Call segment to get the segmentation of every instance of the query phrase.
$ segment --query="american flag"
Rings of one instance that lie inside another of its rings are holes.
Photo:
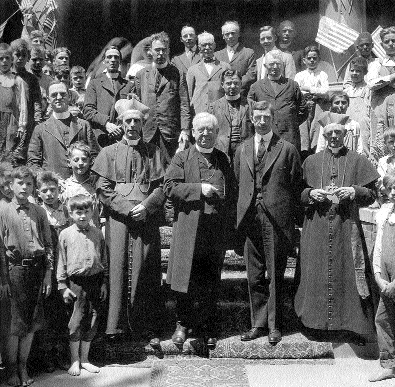
[[[19,9],[16,11],[3,22],[0,26],[0,39],[2,38],[4,31],[9,20],[18,12],[19,12]]]
[[[25,24],[24,29],[28,32],[35,29],[42,30],[46,35],[45,46],[48,48],[55,49],[57,42],[57,31],[56,27],[57,23],[57,11],[58,7],[55,0],[21,0],[20,5],[21,12],[32,15],[34,17],[25,18]]]
[[[320,20],[316,40],[316,42],[324,46],[337,53],[343,53],[355,42],[358,37],[359,33],[351,28],[344,24],[339,23],[334,20],[324,16]]]

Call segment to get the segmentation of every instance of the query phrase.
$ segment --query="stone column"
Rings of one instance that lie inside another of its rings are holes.
[[[340,23],[342,23],[359,32],[366,31],[366,0],[320,0],[319,9],[319,16],[326,16]],[[334,62],[336,69],[340,69],[350,57],[355,50],[353,46],[343,54],[339,54],[329,50],[328,48],[321,46],[321,53],[322,59],[332,64]],[[345,68],[340,72],[339,82],[343,79]],[[337,79],[330,79],[330,83],[336,83]]]

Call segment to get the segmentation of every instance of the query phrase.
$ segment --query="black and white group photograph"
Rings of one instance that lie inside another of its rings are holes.
[[[391,0],[0,0],[0,386],[75,387],[388,387],[395,384],[395,2]]]

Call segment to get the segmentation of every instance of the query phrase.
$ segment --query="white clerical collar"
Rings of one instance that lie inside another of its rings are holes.
[[[57,112],[53,111],[53,117],[56,119],[65,119],[69,118],[70,114],[70,112],[69,111],[63,112]]]
[[[200,147],[200,146],[196,144],[196,149],[201,153],[212,153],[214,148],[215,147],[210,148],[206,148]]]
[[[328,149],[334,154],[338,154],[339,152],[343,147],[344,146],[342,146],[335,148],[328,146]]]
[[[106,73],[107,77],[111,79],[117,79],[119,75],[119,74],[118,70],[117,72],[110,72],[106,69],[102,72]]]
[[[268,79],[272,81],[278,81],[281,77],[281,75],[277,77],[274,77],[270,75],[267,75]]]
[[[255,136],[256,142],[257,143],[259,143],[261,140],[262,138],[265,143],[269,143],[271,140],[273,135],[273,131],[271,129],[269,132],[264,135],[260,135],[260,134],[256,132],[254,136]]]
[[[241,97],[240,92],[239,94],[235,96],[231,96],[225,95],[226,99],[229,101],[233,101],[237,100]]]
[[[231,47],[232,46],[227,46],[227,50],[228,52],[232,52],[235,53],[239,45],[239,43],[236,43],[235,45]]]
[[[159,64],[153,63],[153,67],[155,67],[159,69],[162,69],[168,66],[168,61],[167,61],[163,64]]]

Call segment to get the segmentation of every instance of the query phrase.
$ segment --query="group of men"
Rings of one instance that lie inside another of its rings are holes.
[[[365,194],[363,203],[368,203],[373,194],[350,186],[370,185],[376,176],[354,153],[349,157],[357,172],[361,173],[361,163],[372,179],[358,181],[343,170],[337,172],[334,180],[326,177],[330,170],[317,171],[308,164],[304,183],[301,168],[299,125],[307,116],[306,104],[298,86],[290,77],[297,66],[297,52],[292,50],[293,22],[281,23],[281,51],[274,46],[277,38],[273,27],[262,27],[260,37],[266,55],[256,62],[254,51],[239,44],[240,28],[237,22],[230,21],[221,26],[226,48],[217,52],[213,34],[204,32],[197,37],[194,28],[187,26],[180,31],[186,52],[169,60],[169,38],[165,32],[151,35],[149,50],[153,64],[140,69],[131,83],[121,77],[118,70],[122,56],[116,45],[105,49],[103,60],[106,67],[103,74],[91,80],[87,89],[83,111],[85,120],[71,116],[67,109],[68,91],[64,84],[56,83],[49,86],[49,101],[53,110],[52,118],[35,128],[28,152],[28,165],[56,170],[63,178],[69,177],[65,149],[75,140],[84,140],[90,144],[95,161],[91,170],[99,176],[97,188],[100,199],[107,210],[107,231],[110,248],[110,280],[109,313],[106,333],[113,338],[120,334],[119,324],[123,286],[123,269],[128,250],[128,234],[132,240],[128,311],[134,322],[152,330],[150,345],[157,346],[162,302],[159,294],[161,281],[159,227],[166,198],[174,209],[173,235],[166,281],[175,293],[177,301],[177,326],[172,338],[175,344],[182,346],[196,320],[193,313],[195,300],[200,300],[200,327],[206,333],[208,346],[215,346],[217,334],[216,309],[222,264],[229,242],[226,238],[237,229],[246,262],[251,308],[251,330],[240,335],[243,341],[254,340],[268,332],[268,341],[274,345],[281,340],[283,279],[288,256],[293,247],[295,224],[302,196],[315,216],[330,217],[341,223],[349,220],[351,204]],[[338,157],[347,157],[348,151],[343,148],[344,128],[339,125],[324,132],[329,141],[325,156],[340,168]],[[328,330],[327,313],[324,322],[310,324],[310,309],[315,303],[298,293],[298,312],[306,326]],[[347,324],[348,318],[341,315],[331,329],[352,329]],[[331,191],[339,200],[330,200],[322,181],[336,188]],[[302,292],[307,289],[303,281],[309,278],[312,270],[309,265],[306,273],[302,272]],[[266,271],[269,283],[269,299],[265,297]],[[313,232],[317,223],[309,218]],[[338,207],[347,214],[340,217]]]

